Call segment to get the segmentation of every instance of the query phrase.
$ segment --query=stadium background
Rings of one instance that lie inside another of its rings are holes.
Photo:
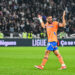
[[[0,47],[0,75],[61,75],[75,75],[74,68],[75,70],[75,59],[74,61],[75,53],[75,17],[75,0],[0,0],[0,46],[6,46],[4,47]],[[59,28],[58,33],[58,46],[60,46],[59,49],[64,58],[65,61],[67,65],[68,69],[63,71],[59,71],[56,69],[60,67],[60,66],[58,62],[57,63],[57,58],[52,54],[51,53],[50,58],[47,64],[47,65],[43,71],[38,70],[34,68],[34,65],[39,64],[40,64],[41,59],[43,58],[44,52],[44,51],[46,48],[47,39],[46,30],[41,28],[40,23],[37,17],[38,14],[42,15],[44,23],[45,21],[46,23],[46,16],[52,15],[53,16],[53,20],[57,20],[58,22],[62,22],[62,16],[64,9],[66,12],[66,20],[67,24],[66,27],[62,28]],[[42,47],[30,47],[31,46],[44,46]],[[13,46],[11,47],[5,47],[7,46]],[[18,46],[20,47],[15,47]],[[27,47],[28,45],[29,47]],[[21,47],[22,46],[24,47]],[[68,47],[65,47],[66,46]]]

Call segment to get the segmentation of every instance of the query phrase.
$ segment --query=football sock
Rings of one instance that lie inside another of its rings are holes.
[[[58,57],[59,61],[62,66],[65,66],[63,59],[61,55],[56,56]]]
[[[62,66],[67,66],[64,64],[62,64]]]
[[[48,57],[44,57],[44,59],[42,61],[41,66],[44,67],[48,59]]]

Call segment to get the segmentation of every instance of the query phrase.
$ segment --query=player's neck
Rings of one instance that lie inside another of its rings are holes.
[[[48,22],[48,24],[52,24],[54,22],[52,21],[53,22]]]
[[[53,22],[49,23],[47,23],[51,25]]]

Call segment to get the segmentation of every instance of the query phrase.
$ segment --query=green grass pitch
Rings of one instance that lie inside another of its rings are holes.
[[[58,61],[57,57],[53,54],[53,53],[52,51],[49,57],[48,62],[46,64],[45,68],[42,70],[37,69],[33,66],[35,65],[39,65],[41,63],[42,59],[44,56],[44,54],[46,47],[0,47],[0,75],[75,75],[75,47],[59,47],[59,50],[64,59],[65,62],[67,66],[67,69],[65,70],[58,70],[58,67],[59,69],[61,65],[60,64]]]

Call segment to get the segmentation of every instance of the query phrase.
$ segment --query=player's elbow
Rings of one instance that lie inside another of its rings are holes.
[[[66,23],[62,23],[61,27],[65,27],[66,25]]]
[[[63,26],[64,28],[66,25],[66,23],[64,23]]]
[[[45,29],[45,25],[41,25],[43,29],[44,27]]]
[[[45,28],[45,26],[42,26],[42,28]]]

